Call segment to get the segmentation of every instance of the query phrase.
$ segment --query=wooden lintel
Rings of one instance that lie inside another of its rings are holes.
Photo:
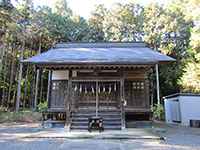
[[[129,69],[144,68],[149,68],[153,66],[151,65],[128,65],[130,64],[124,65],[108,65],[110,64],[104,65],[89,65],[91,64],[87,65],[88,64],[84,65],[56,65],[50,64],[48,65],[37,65],[38,68],[56,69],[96,69],[94,68],[101,69],[118,69],[123,68],[129,70]]]

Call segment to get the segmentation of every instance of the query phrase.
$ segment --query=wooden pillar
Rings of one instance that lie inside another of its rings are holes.
[[[50,96],[51,84],[52,76],[52,72],[53,71],[49,70],[48,75],[48,82],[47,95],[47,102],[49,108]]]
[[[160,102],[160,92],[159,79],[159,75],[158,64],[155,65],[156,75],[156,85],[157,89],[156,87],[157,91],[157,103],[159,106]]]
[[[98,90],[99,92],[98,88],[99,90],[98,81],[96,81],[96,117],[98,117],[98,108],[99,106],[98,105],[99,101]]]
[[[71,70],[69,70],[69,76],[67,90],[67,97],[66,95],[67,99],[66,97],[65,102],[66,116],[66,121],[65,126],[69,131],[70,129],[70,113],[71,113],[70,109],[71,97],[72,87],[71,74]]]
[[[124,86],[124,75],[122,71],[121,75],[120,84],[120,95],[121,103],[120,101],[121,109],[121,125],[122,125],[121,129],[125,129],[125,116],[124,103],[125,99]]]
[[[23,65],[24,64],[20,63],[20,67],[19,72],[18,82],[17,95],[16,104],[16,108],[15,106],[16,111],[19,111],[20,104],[21,92],[21,87],[22,73]]]

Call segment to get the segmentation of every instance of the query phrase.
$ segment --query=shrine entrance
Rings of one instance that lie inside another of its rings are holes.
[[[95,110],[96,117],[97,115],[98,117],[98,112],[104,110],[113,110],[120,109],[120,100],[121,102],[120,95],[120,80],[72,80],[72,98],[71,96],[72,103],[72,107],[73,111],[80,110]]]

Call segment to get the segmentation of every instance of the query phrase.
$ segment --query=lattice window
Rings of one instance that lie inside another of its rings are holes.
[[[133,81],[125,81],[125,98],[127,101],[127,107],[140,108],[141,108],[145,107],[146,103],[146,94],[145,96],[146,91],[145,86],[145,82],[143,81],[135,80]]]
[[[144,82],[142,81],[133,81],[132,84],[132,88],[135,90],[144,90]]]

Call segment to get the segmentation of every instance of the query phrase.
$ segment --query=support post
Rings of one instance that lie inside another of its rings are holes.
[[[67,96],[65,97],[67,97],[65,101],[66,113],[66,118],[65,129],[66,127],[69,132],[70,128],[70,112],[71,114],[70,109],[71,97],[72,87],[71,74],[71,70],[69,70],[69,76],[67,90]]]
[[[157,89],[156,87],[157,91],[157,103],[159,106],[160,102],[160,92],[159,79],[159,69],[158,71],[159,67],[158,69],[158,64],[155,65],[156,75],[156,85]]]
[[[98,87],[99,89],[98,82],[97,80],[96,82],[96,117],[98,117],[98,100],[99,102],[98,98],[99,100],[98,94],[98,90],[99,92]]]
[[[49,107],[50,94],[51,80],[52,75],[52,71],[50,70],[49,69],[48,76],[48,83],[47,96],[47,103]]]
[[[120,83],[120,96],[121,102],[120,100],[121,110],[121,125],[122,125],[121,129],[125,129],[125,116],[124,103],[125,99],[124,90],[124,78],[123,71],[121,76]]]
[[[20,63],[20,67],[18,81],[17,95],[16,104],[16,111],[19,111],[20,102],[21,94],[21,84],[22,76],[22,72],[23,66],[21,62]]]

